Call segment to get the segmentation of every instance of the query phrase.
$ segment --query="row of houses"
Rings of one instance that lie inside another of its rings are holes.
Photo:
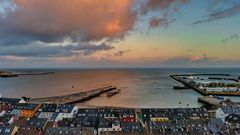
[[[209,119],[209,115],[208,111],[204,108],[167,108],[159,109],[156,108],[152,109],[142,109],[142,113],[143,121],[144,123],[148,121],[152,121],[161,122],[174,120],[183,119]]]
[[[93,134],[99,135],[110,134],[135,134],[133,135],[151,134],[155,135],[162,134],[215,134],[219,133],[224,134],[229,134],[238,133],[238,129],[240,128],[240,104],[224,104],[215,111],[216,115],[216,119],[211,117],[207,109],[203,107],[199,108],[147,108],[143,109],[123,108],[79,108],[76,106],[68,104],[41,104],[27,103],[20,99],[0,98],[0,134],[7,135],[9,134],[14,135],[24,134],[25,135],[41,135],[45,134],[50,135],[56,135],[60,134],[64,135]]]

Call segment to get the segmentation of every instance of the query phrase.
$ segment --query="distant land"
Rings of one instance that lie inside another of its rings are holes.
[[[17,73],[9,71],[0,71],[0,77],[3,78],[13,77],[17,77],[21,75],[43,75],[52,74],[55,72],[37,72],[33,73],[35,72],[27,73]]]

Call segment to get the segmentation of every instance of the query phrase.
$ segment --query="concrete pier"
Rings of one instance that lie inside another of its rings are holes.
[[[105,87],[97,89],[87,91],[83,92],[81,92],[65,95],[49,97],[38,98],[30,99],[29,103],[30,102],[39,103],[48,103],[63,104],[67,104],[80,103],[91,99],[99,96],[104,93],[117,89],[117,87],[111,86],[107,86],[109,87]]]
[[[218,106],[220,105],[221,101],[216,98],[208,96],[204,96],[202,97],[198,97],[198,101],[209,105]]]

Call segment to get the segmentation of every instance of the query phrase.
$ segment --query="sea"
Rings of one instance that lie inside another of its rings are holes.
[[[172,86],[181,86],[183,85],[169,77],[169,75],[174,74],[206,73],[213,74],[211,73],[230,74],[236,76],[240,76],[240,68],[172,68],[87,68],[58,68],[26,69],[0,69],[1,70],[5,70],[24,73],[45,72],[54,72],[54,74],[40,75],[32,75],[9,78],[0,78],[0,93],[2,97],[20,98],[23,96],[35,98],[40,97],[61,95],[85,91],[107,86],[115,86],[122,90],[120,93],[111,97],[108,97],[104,94],[99,97],[97,97],[84,103],[85,105],[94,106],[107,106],[145,108],[167,108],[190,107],[198,107],[203,105],[196,100],[200,96],[200,94],[191,89],[187,90],[174,90]],[[240,97],[225,97],[235,101],[240,102]]]

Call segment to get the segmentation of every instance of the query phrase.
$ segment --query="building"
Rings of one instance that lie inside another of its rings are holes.
[[[240,106],[223,106],[219,108],[216,110],[216,118],[220,118],[224,123],[225,121],[225,119],[228,115],[233,114],[240,114]]]
[[[204,108],[166,108],[158,109],[155,108],[151,109],[142,109],[142,115],[144,124],[145,123],[148,121],[162,122],[166,122],[172,120],[190,119],[209,119],[209,115],[206,109]]]
[[[128,108],[130,109],[118,108],[100,108],[98,111],[99,117],[102,118],[121,118],[119,119],[126,118],[131,118],[135,119],[136,118],[136,114],[135,109],[132,109]]]
[[[42,118],[47,119],[53,121],[55,120],[53,116],[55,114],[57,107],[57,105],[55,104],[43,104],[36,114],[37,114],[37,118]]]
[[[96,132],[95,133],[93,129],[79,128],[72,128],[62,127],[58,127],[56,128],[51,128],[47,129],[46,133],[44,134],[47,135],[82,135],[80,134],[87,135],[93,135],[96,134],[94,135],[98,134]]]
[[[45,134],[41,131],[34,129],[20,129],[17,133],[16,135],[43,135]]]
[[[98,135],[100,135],[102,131],[103,132],[117,132],[122,131],[121,124],[120,125],[120,120],[115,118],[114,119],[106,118],[100,118],[98,126]]]
[[[232,114],[228,115],[225,119],[225,121],[229,124],[238,128],[240,128],[240,115],[238,114]]]
[[[76,114],[77,116],[78,108],[78,107],[73,105],[67,104],[61,104],[60,106],[59,104],[56,110],[56,111],[58,114],[55,120],[55,121],[59,121],[63,119],[64,118],[73,118]]]
[[[26,119],[21,118],[17,120],[12,124],[16,126],[17,126],[19,130],[24,129],[26,129],[27,121]]]
[[[48,121],[47,120],[47,119],[33,118],[29,120],[28,120],[26,124],[27,129],[33,129],[37,130],[44,131]]]
[[[137,134],[142,135],[140,134],[145,134],[146,132],[144,128],[140,122],[123,122],[122,120],[121,125],[122,131],[127,134],[127,133],[130,134]]]
[[[99,120],[98,118],[87,117],[82,120],[84,121],[79,121],[79,123],[77,123],[77,127],[81,127],[79,126],[86,128],[92,128],[90,129],[94,128],[96,130],[98,126]],[[80,119],[76,119],[77,121]]]
[[[83,118],[82,117],[84,118],[85,117],[93,117],[98,118],[99,117],[99,113],[97,108],[80,108],[82,109],[78,109],[77,117],[79,118]]]
[[[210,133],[209,126],[209,120],[201,119],[196,120],[188,119],[182,119],[182,120],[163,122],[158,122],[150,121],[149,124],[150,133],[153,135],[165,134],[182,135],[209,135]]]
[[[17,133],[18,129],[17,127],[13,125],[9,125],[5,126],[4,125],[0,125],[0,134],[3,135],[15,135]]]
[[[32,118],[41,106],[40,104],[22,103],[24,104],[16,104],[12,106],[12,110],[11,110],[10,114],[13,114],[19,116],[19,117]]]
[[[21,100],[20,99],[12,98],[0,98],[0,112],[5,111],[7,112],[12,106],[12,105],[17,103]]]
[[[11,124],[19,119],[19,117],[18,116],[9,114],[10,115],[6,114],[8,115],[1,116],[0,119],[0,124],[7,125],[7,124]]]

